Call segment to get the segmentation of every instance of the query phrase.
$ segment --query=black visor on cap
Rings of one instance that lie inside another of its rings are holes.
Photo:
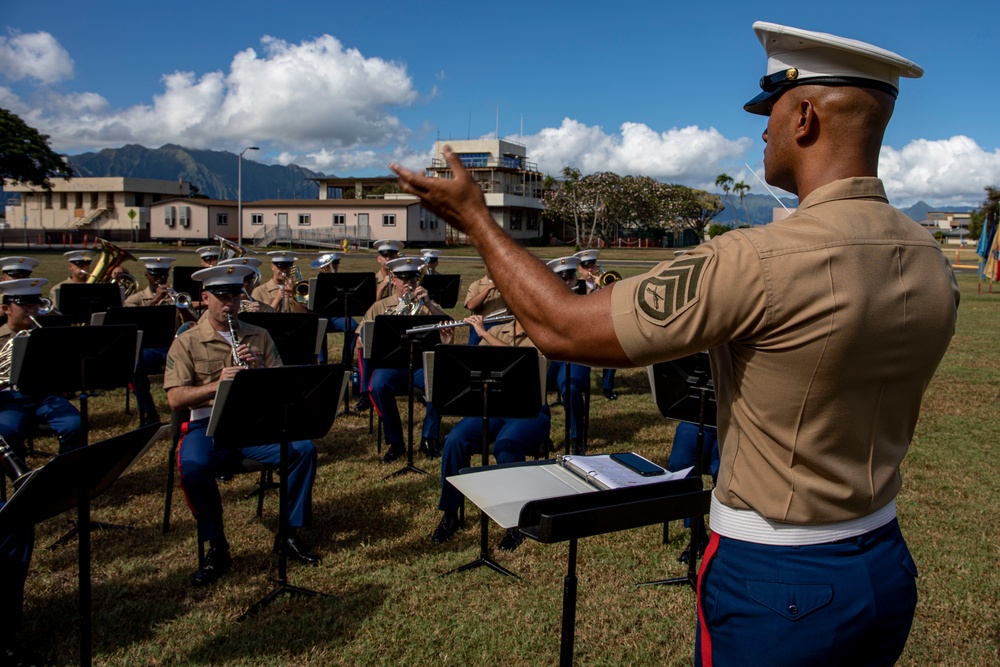
[[[229,295],[238,294],[242,292],[243,287],[242,282],[237,284],[231,284],[213,285],[205,288],[205,290],[214,295]]]
[[[25,278],[30,277],[32,271],[27,269],[12,269],[3,271],[3,273],[9,276],[19,278]]]
[[[401,280],[408,280],[417,278],[419,272],[411,271],[394,271],[393,274],[396,277]]]
[[[12,303],[16,303],[20,305],[38,305],[42,303],[41,297],[37,295],[17,295],[13,296],[3,296],[3,303],[9,304]]]
[[[290,268],[293,264],[293,262],[287,261],[273,261],[272,263],[276,266],[281,269],[286,269]]]
[[[384,257],[392,256],[394,255],[398,255],[398,251],[396,250],[378,250],[379,254]]]
[[[575,269],[571,269],[558,272],[559,276],[564,280],[575,277],[576,273]]]
[[[91,264],[93,260],[87,259],[80,259],[76,260],[72,260],[69,262],[77,266],[83,266]]]
[[[744,105],[744,110],[753,114],[769,116],[770,112],[769,104],[773,104],[782,94],[791,88],[800,85],[846,86],[875,89],[890,95],[896,100],[898,93],[898,89],[888,83],[857,77],[841,77],[833,76],[789,79],[787,73],[794,70],[783,70],[761,78],[760,85],[763,91]]]
[[[588,260],[584,261],[581,261],[580,264],[581,267],[586,267],[593,266],[596,264],[596,260]]]

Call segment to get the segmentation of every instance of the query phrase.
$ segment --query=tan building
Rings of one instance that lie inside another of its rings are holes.
[[[28,185],[4,182],[3,188],[6,193],[20,193],[20,199],[8,202],[6,213],[8,225],[16,229],[24,228],[32,232],[83,232],[110,239],[146,238],[150,228],[150,206],[162,200],[179,196],[186,197],[190,191],[189,182],[117,177],[82,178],[67,180],[51,178],[52,190],[46,190]]]
[[[492,139],[437,141],[434,146],[434,157],[429,172],[438,177],[451,179],[452,175],[442,153],[443,147],[449,144],[484,191],[487,206],[495,222],[514,239],[525,240],[541,237],[542,231],[541,220],[543,209],[543,177],[536,164],[527,160],[526,146],[508,141]],[[447,243],[465,243],[463,236],[449,226]]]
[[[197,198],[175,198],[158,202],[150,207],[150,239],[154,241],[212,241],[216,235],[236,240],[237,236],[237,216],[238,204],[234,201]]]

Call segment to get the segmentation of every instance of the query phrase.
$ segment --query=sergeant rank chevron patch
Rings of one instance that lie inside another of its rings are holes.
[[[643,280],[639,285],[636,298],[638,307],[653,320],[664,322],[697,297],[700,280],[707,257],[692,257],[678,260],[657,275]]]

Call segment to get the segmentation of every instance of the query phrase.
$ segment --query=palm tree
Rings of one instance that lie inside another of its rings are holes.
[[[747,223],[752,226],[752,223],[749,210],[745,200],[747,194],[752,187],[742,181],[733,184],[733,191],[738,194],[740,203],[745,209],[747,216]]]
[[[726,199],[729,201],[734,213],[734,227],[738,225],[735,206],[732,205],[732,200],[730,194],[734,181],[732,177],[725,173],[723,173],[716,178],[715,185],[722,188],[725,194]]]

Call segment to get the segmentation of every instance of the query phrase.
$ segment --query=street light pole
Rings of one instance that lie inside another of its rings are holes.
[[[249,150],[260,150],[259,147],[252,146],[244,148],[239,154],[238,159],[238,244],[242,246],[243,244],[242,223],[243,225],[242,210],[242,159],[244,154]]]

